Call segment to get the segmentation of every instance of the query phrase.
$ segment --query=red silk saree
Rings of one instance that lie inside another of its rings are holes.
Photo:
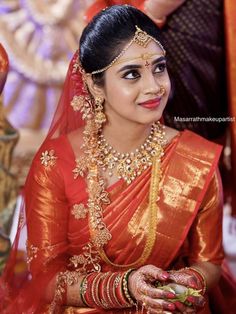
[[[102,257],[91,251],[84,249],[89,242],[90,237],[88,223],[88,215],[86,207],[87,195],[85,179],[81,177],[74,179],[75,155],[68,139],[65,135],[48,141],[43,145],[35,158],[30,171],[26,185],[26,212],[28,235],[27,245],[28,261],[30,273],[23,288],[19,288],[19,293],[17,297],[9,295],[10,302],[5,313],[50,313],[47,309],[48,300],[44,300],[44,291],[50,281],[59,271],[89,264],[88,262],[100,265],[102,271],[113,271],[130,268],[127,264],[132,263],[139,259],[145,247],[149,244],[146,237],[155,236],[155,242],[150,249],[151,253],[142,264],[153,264],[164,269],[177,269],[198,261],[207,261],[217,264],[221,264],[223,258],[221,238],[222,210],[222,204],[221,185],[217,168],[217,164],[221,150],[220,146],[216,145],[189,131],[184,131],[166,146],[162,164],[163,173],[160,190],[160,196],[154,229],[149,230],[148,196],[149,192],[151,169],[148,169],[131,184],[127,186],[121,179],[108,188],[111,203],[104,208],[104,220],[113,237],[106,246],[105,251],[110,261],[106,263]],[[102,310],[79,308],[69,306],[60,308],[63,313],[102,313]],[[112,310],[105,313],[131,313],[135,310]],[[200,313],[211,313],[208,306]]]

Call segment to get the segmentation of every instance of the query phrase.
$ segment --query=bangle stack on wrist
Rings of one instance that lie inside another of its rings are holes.
[[[203,295],[205,294],[207,289],[207,285],[205,277],[203,273],[197,268],[193,266],[189,267],[186,267],[185,269],[187,274],[188,273],[194,276],[197,280],[199,286],[201,290],[201,294]]]
[[[128,277],[132,270],[132,269],[125,272],[117,272],[113,273],[109,272],[105,273],[92,273],[84,277],[81,283],[80,290],[81,299],[86,306],[94,308],[101,308],[105,309],[118,308],[126,308],[134,306],[136,303],[131,296],[128,289]]]

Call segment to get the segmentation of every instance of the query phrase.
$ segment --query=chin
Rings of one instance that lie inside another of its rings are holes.
[[[141,124],[146,125],[150,125],[155,122],[159,121],[161,118],[162,117],[155,117],[157,118],[149,119],[144,120],[144,119],[141,121],[138,122]]]
[[[158,109],[158,112],[154,112],[154,110],[151,115],[151,113],[145,117],[145,120],[143,115],[143,120],[142,118],[143,122],[141,123],[145,124],[149,124],[160,120],[162,116],[163,112],[162,110],[161,113]]]

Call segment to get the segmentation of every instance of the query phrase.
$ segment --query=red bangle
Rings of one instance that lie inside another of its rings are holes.
[[[189,267],[187,267],[185,268],[186,272],[190,274],[195,276],[195,278],[196,278],[201,290],[201,294],[204,295],[206,293],[207,287],[206,281],[205,277],[201,271],[193,266]]]
[[[104,273],[93,273],[86,276],[84,280],[81,293],[82,299],[89,307],[106,309],[113,308],[126,308],[131,307],[136,304],[131,298],[128,292],[127,281],[128,276],[131,271],[130,270],[127,272],[120,272],[110,273],[112,272]]]
[[[92,296],[92,292],[91,288],[94,278],[99,274],[95,273],[93,273],[86,276],[86,278],[87,286],[85,291],[84,292],[84,299],[85,303],[89,305],[89,307],[96,307],[96,303],[94,301]]]

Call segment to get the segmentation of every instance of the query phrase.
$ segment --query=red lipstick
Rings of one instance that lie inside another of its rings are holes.
[[[148,109],[154,109],[160,105],[161,99],[162,98],[158,97],[154,99],[152,99],[138,104],[141,106]]]

